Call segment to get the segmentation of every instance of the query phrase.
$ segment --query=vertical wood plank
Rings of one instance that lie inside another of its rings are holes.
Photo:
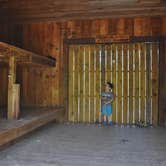
[[[86,68],[85,70],[86,66],[86,45],[84,45],[83,51],[83,55],[82,60],[83,58],[83,73],[82,71],[83,75],[83,85],[82,83],[83,89],[82,88],[83,92],[83,101],[82,105],[83,103],[83,109],[82,107],[83,111],[83,122],[86,122],[86,109],[85,111],[86,107],[86,79],[85,81],[86,77],[86,70],[85,72]]]
[[[150,93],[149,91],[150,96],[149,94],[150,102],[150,124],[153,125],[153,104],[152,89],[152,75],[153,69],[152,71],[153,67],[153,45],[152,44],[154,43],[150,43],[150,77],[149,75],[150,79],[149,86]]]
[[[140,118],[141,120],[141,121],[145,122],[146,113],[145,108],[145,69],[146,71],[145,67],[146,57],[145,47],[145,43],[141,43],[140,47],[141,61],[141,71],[140,69],[141,75],[141,80],[140,82],[141,86],[140,84],[141,88],[141,114],[140,112],[141,116]]]
[[[83,69],[84,67],[84,58],[83,60],[84,54],[84,46],[82,45],[80,45],[79,59],[80,71],[79,70],[80,76],[80,109],[79,107],[80,111],[80,114],[79,119],[80,117],[80,122],[83,122],[84,118],[84,111],[83,113],[84,109],[83,111],[84,104],[83,106],[84,103],[83,98],[84,79],[83,81],[84,77]]]
[[[0,84],[0,95],[1,93],[0,98],[0,110],[1,108],[0,114],[0,118],[4,118],[5,117],[6,119],[7,115],[7,108],[6,110],[8,103],[7,105],[8,91],[8,72],[7,68],[0,68],[0,81],[1,79]]]
[[[14,119],[14,84],[16,80],[16,65],[15,58],[12,54],[9,59],[9,64],[8,79],[8,119]]]
[[[99,94],[100,93],[99,97],[100,103],[99,117],[99,121],[100,123],[102,119],[101,118],[101,94],[103,90],[104,92],[105,88],[104,86],[107,78],[106,70],[108,69],[106,69],[107,65],[107,56],[108,58],[107,53],[106,47],[105,45],[101,45],[100,48],[101,52],[100,50],[100,58],[99,56],[100,63],[100,67],[99,65],[100,71],[100,90]]]
[[[150,123],[151,110],[150,105],[151,100],[149,99],[151,99],[150,96],[151,95],[150,92],[151,92],[150,89],[150,43],[146,43],[146,81],[147,79],[146,84],[146,88],[147,86],[146,91],[146,102],[147,100],[146,106],[147,118],[147,122]]]
[[[91,59],[91,46],[88,46],[88,67],[87,65],[88,70],[87,68],[88,74],[88,81],[89,79],[88,84],[88,123],[91,123],[91,79],[92,81],[91,72],[91,62],[92,64]]]
[[[73,103],[73,98],[74,100],[73,95],[73,84],[74,86],[73,81],[73,59],[74,47],[72,46],[70,46],[69,51],[69,88],[70,86],[69,91],[69,95],[68,99],[69,97],[69,103],[68,101],[69,105],[69,112],[68,116],[69,115],[68,119],[70,120],[68,121],[73,121],[73,106],[74,108]]]
[[[140,84],[139,75],[139,55],[140,57],[139,52],[139,45],[137,42],[135,45],[135,55],[134,53],[135,57],[135,65],[134,63],[135,67],[135,100],[134,98],[135,102],[135,109],[134,107],[135,113],[135,121],[138,122],[140,120],[139,115],[140,117],[139,110],[140,112],[139,108],[140,110],[139,105],[139,88]]]
[[[81,46],[77,46],[79,47],[78,55],[77,53],[78,61],[78,69],[77,67],[78,71],[78,109],[77,107],[78,111],[78,122],[81,122],[80,113],[81,115],[80,111],[81,101],[80,95],[81,85],[81,75],[80,77],[81,73],[80,59],[81,54],[80,56]]]
[[[78,106],[78,92],[79,94],[78,89],[78,82],[79,68],[79,46],[76,46],[74,51],[75,53],[75,70],[74,74],[75,72],[75,77],[74,82],[75,80],[74,85],[75,83],[74,89],[74,93],[75,91],[74,96],[74,101],[75,113],[74,111],[75,116],[75,120],[73,121],[78,122],[79,122],[79,118],[78,109],[79,111]]]
[[[101,92],[100,94],[101,88],[100,90],[101,84],[101,62],[102,50],[100,45],[97,45],[96,48],[96,90],[95,88],[96,94],[96,121],[100,122],[99,121],[101,116],[100,115],[101,110],[100,105],[101,99],[100,101],[100,96]]]
[[[117,84],[118,88],[118,123],[121,124],[122,124],[123,119],[122,116],[124,109],[123,111],[122,104],[122,90],[123,92],[122,83],[122,56],[123,48],[122,44],[118,44],[118,59],[117,63],[118,61],[118,66],[117,71],[118,77],[117,81],[118,80]]]
[[[84,70],[85,76],[84,75],[85,82],[85,86],[84,84],[85,90],[84,89],[85,104],[85,112],[84,110],[85,114],[85,122],[87,123],[89,122],[90,114],[90,108],[89,110],[90,106],[89,98],[90,92],[90,88],[89,86],[91,78],[90,77],[90,70],[89,72],[90,62],[89,50],[90,46],[89,45],[85,45],[85,53],[84,57],[85,55],[84,59],[85,57],[84,61],[85,59],[84,63],[85,62],[84,68],[85,72]]]
[[[138,107],[139,115],[138,120],[140,123],[141,119],[141,73],[142,75],[141,70],[141,62],[142,64],[141,57],[141,45],[139,42],[138,49],[138,62],[139,60],[138,69],[138,81],[139,79],[138,84],[139,84],[138,87]]]
[[[115,96],[113,104],[112,119],[112,120],[115,124],[117,121],[117,109],[116,105],[117,107],[116,101],[117,103],[117,90],[116,75],[116,64],[117,66],[116,59],[117,61],[116,56],[116,48],[115,44],[112,44],[111,47],[111,53],[110,51],[111,57],[111,63],[112,77],[112,82],[114,86],[113,91]]]
[[[75,86],[76,80],[75,81],[76,75],[76,51],[77,47],[76,46],[74,47],[72,53],[73,51],[72,56],[72,83],[73,81],[72,88],[72,102],[73,108],[72,112],[74,112],[72,114],[73,118],[72,116],[72,120],[74,123],[77,117],[76,113],[77,113],[76,109],[75,98],[75,94],[76,94],[75,90],[76,84]]]
[[[123,66],[124,66],[123,69],[123,81],[124,79],[123,88],[124,88],[123,91],[123,101],[124,99],[123,103],[124,102],[123,104],[124,112],[123,114],[124,124],[127,124],[128,110],[128,105],[127,100],[128,96],[127,98],[128,94],[128,84],[127,86],[128,80],[128,46],[129,45],[125,44],[123,46],[124,57],[123,60],[124,58],[123,63],[124,63]]]
[[[129,126],[130,120],[130,58],[131,60],[130,55],[130,46],[128,43],[127,48],[127,89],[126,87],[127,91],[127,123]]]
[[[129,115],[130,119],[129,120],[131,125],[133,122],[133,109],[134,111],[133,106],[134,108],[133,101],[133,74],[134,76],[133,72],[134,74],[133,69],[133,56],[134,58],[133,51],[133,45],[131,44],[129,44],[129,53],[130,57],[129,68],[130,69],[129,72],[129,77],[130,79],[129,86],[130,84],[129,89],[129,99],[130,97],[129,101],[130,99],[129,104],[130,102]]]
[[[158,71],[159,55],[159,43],[153,43],[152,47],[153,51],[153,55],[152,68],[152,94],[153,106],[152,104],[153,110],[153,124],[156,126],[158,123],[158,80],[159,76],[158,75],[159,71]]]
[[[95,104],[94,106],[95,102],[94,93],[95,93],[94,91],[95,79],[94,81],[95,75],[95,69],[94,71],[95,67],[94,69],[95,65],[94,67],[95,63],[95,47],[94,45],[90,45],[90,63],[91,61],[90,66],[90,78],[91,76],[90,85],[90,107],[91,105],[90,110],[90,120],[91,124],[93,122],[95,122]]]
[[[119,115],[118,117],[119,113],[119,89],[118,84],[119,86],[118,82],[119,84],[119,57],[120,59],[119,54],[119,50],[117,49],[119,49],[118,45],[115,46],[116,50],[116,54],[115,52],[116,58],[116,70],[115,68],[116,74],[116,122],[118,125],[119,121]]]
[[[96,90],[97,84],[97,58],[98,50],[95,45],[94,52],[94,82],[93,80],[94,85],[93,88],[94,86],[93,90],[94,94],[93,93],[94,97],[94,122],[96,122],[97,118],[96,120],[97,116],[97,105],[96,107],[97,103],[97,99],[96,94],[97,94]]]

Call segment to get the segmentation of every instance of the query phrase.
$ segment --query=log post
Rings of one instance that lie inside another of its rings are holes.
[[[10,56],[9,60],[9,64],[8,79],[8,119],[14,119],[14,86],[16,79],[16,69],[15,56],[11,55],[13,56]]]

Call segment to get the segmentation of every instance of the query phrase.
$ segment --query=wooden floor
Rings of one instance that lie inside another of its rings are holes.
[[[0,165],[5,166],[166,166],[166,128],[159,127],[157,128],[133,128],[109,127],[105,127],[94,125],[79,125],[57,124],[53,123],[53,124],[48,125],[34,133],[28,136],[19,142],[12,146],[0,152]]]

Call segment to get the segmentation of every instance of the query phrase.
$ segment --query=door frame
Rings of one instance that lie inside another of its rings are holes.
[[[161,66],[160,59],[163,47],[162,44],[164,40],[165,42],[166,37],[160,36],[155,37],[149,36],[144,37],[140,36],[142,37],[132,37],[128,40],[121,39],[113,43],[111,37],[109,42],[107,39],[107,41],[102,43],[98,43],[96,39],[94,38],[87,38],[65,39],[64,41],[65,51],[67,59],[67,65],[66,69],[67,75],[66,83],[67,87],[66,86],[67,94],[66,99],[67,99],[65,107],[66,112],[65,117],[66,121],[68,121],[69,105],[69,98],[68,100],[69,93],[68,95],[69,89],[69,53],[69,46],[72,45],[84,45],[99,44],[103,45],[114,44],[132,43],[145,42],[158,42],[159,44],[159,49],[158,66],[158,111],[157,120],[157,124],[154,125],[156,125],[160,124],[160,117],[162,114],[160,115],[161,101],[160,103],[161,93],[160,88],[161,78],[161,74],[160,69],[161,71]]]

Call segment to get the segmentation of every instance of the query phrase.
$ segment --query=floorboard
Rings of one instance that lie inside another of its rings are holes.
[[[141,166],[166,166],[166,128],[162,127],[152,128],[143,128],[111,127],[92,125],[74,124],[76,125],[60,124],[50,124],[27,137],[22,140],[14,145],[0,152],[0,165],[7,166],[76,166]]]

